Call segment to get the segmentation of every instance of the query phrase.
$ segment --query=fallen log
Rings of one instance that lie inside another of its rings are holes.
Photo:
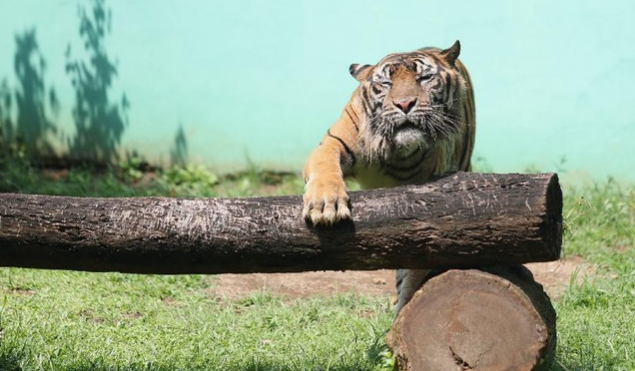
[[[459,268],[556,260],[560,256],[562,225],[562,197],[556,174],[491,174],[455,173],[422,185],[351,193],[353,220],[329,228],[312,228],[301,217],[301,196],[223,199],[195,199],[150,197],[128,198],[88,198],[11,194],[0,194],[0,266],[164,274],[287,272],[314,270],[368,270],[384,268]]]
[[[400,312],[387,336],[387,342],[395,357],[398,371],[412,370],[442,371],[449,370],[500,371],[508,370],[525,371],[544,371],[549,370],[554,358],[556,343],[556,313],[541,285],[535,282],[531,273],[523,266],[485,268],[478,270],[451,270],[429,279]]]

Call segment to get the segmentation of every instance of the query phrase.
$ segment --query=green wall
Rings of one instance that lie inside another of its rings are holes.
[[[476,155],[495,171],[522,171],[531,166],[546,170],[565,170],[570,176],[634,178],[635,145],[635,1],[446,1],[437,0],[367,1],[159,1],[147,0],[98,2],[69,0],[0,0],[0,80],[5,82],[0,94],[12,96],[11,105],[0,106],[0,117],[16,128],[20,114],[15,92],[29,85],[36,105],[23,104],[22,110],[37,110],[29,116],[22,112],[22,122],[31,116],[40,122],[33,132],[48,139],[39,141],[59,151],[91,145],[91,140],[78,141],[77,128],[91,120],[72,117],[78,93],[65,66],[70,62],[92,68],[89,57],[97,49],[113,69],[103,74],[99,88],[93,89],[85,78],[81,100],[110,113],[91,117],[115,126],[122,125],[122,132],[82,128],[84,137],[104,136],[94,142],[127,153],[134,151],[153,161],[169,162],[172,156],[205,163],[223,172],[244,167],[249,160],[261,166],[297,170],[330,124],[336,119],[356,84],[348,74],[349,63],[373,63],[389,52],[412,50],[426,45],[449,46],[456,39],[462,40],[462,59],[471,72],[476,94],[477,118]],[[110,11],[110,29],[99,40],[98,49],[83,48],[78,7],[86,10],[89,23],[97,23],[91,13],[95,3]],[[14,62],[17,55],[35,71],[30,78],[16,74]],[[25,49],[25,35],[33,28],[37,49]],[[50,105],[52,88],[56,104]],[[40,70],[40,56],[46,67]]]

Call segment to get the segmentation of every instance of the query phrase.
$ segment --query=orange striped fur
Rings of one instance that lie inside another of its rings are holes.
[[[318,146],[310,155],[303,170],[305,185],[303,217],[316,225],[330,225],[351,217],[344,177],[355,177],[364,189],[421,183],[433,176],[456,170],[468,171],[474,143],[475,127],[474,95],[469,75],[463,64],[458,60],[460,45],[458,41],[448,49],[425,48],[414,52],[390,54],[375,65],[351,65],[350,72],[360,83],[351,96],[340,117],[329,129]],[[398,310],[403,306],[425,278],[427,271],[398,270]]]

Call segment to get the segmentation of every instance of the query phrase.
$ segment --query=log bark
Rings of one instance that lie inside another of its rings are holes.
[[[437,371],[465,370],[482,371],[532,371],[549,370],[554,358],[556,343],[556,314],[541,285],[535,282],[530,272],[522,266],[474,270],[450,270],[427,281],[408,304],[400,312],[387,336],[387,341],[396,358],[397,368],[402,371]]]
[[[368,270],[386,268],[459,268],[555,260],[560,256],[562,225],[562,197],[556,174],[491,174],[455,173],[422,185],[351,193],[353,221],[341,223],[331,228],[314,228],[301,219],[301,196],[225,199],[141,198],[87,198],[10,194],[0,194],[0,266],[164,274],[287,272],[314,270]]]

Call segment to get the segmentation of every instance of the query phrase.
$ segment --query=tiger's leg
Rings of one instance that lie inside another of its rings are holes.
[[[396,269],[396,276],[397,302],[395,306],[395,315],[398,315],[403,306],[411,299],[415,292],[419,289],[430,272],[430,270]]]
[[[357,125],[352,119],[353,115],[343,113],[339,120],[333,124],[324,136],[320,144],[310,155],[303,169],[303,175],[305,182],[305,191],[303,197],[303,218],[310,221],[315,225],[330,225],[351,217],[348,203],[349,199],[346,188],[344,177],[351,174],[352,169],[357,161],[358,149]],[[344,112],[350,112],[351,108],[347,107]]]

